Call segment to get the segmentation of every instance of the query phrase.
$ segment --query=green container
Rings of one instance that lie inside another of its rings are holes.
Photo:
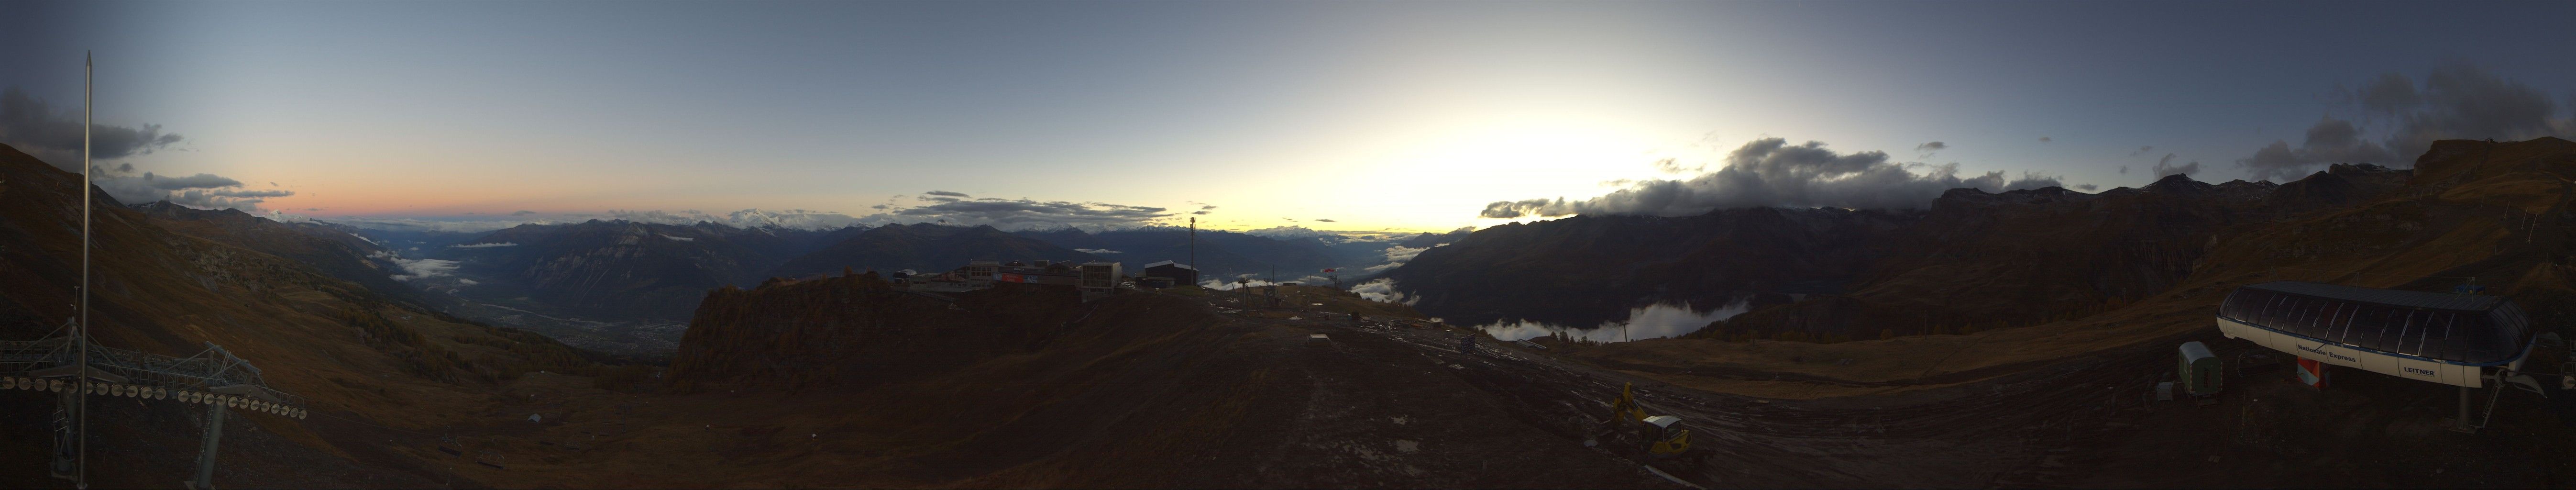
[[[2186,393],[2193,396],[2208,396],[2218,394],[2222,388],[2224,373],[2221,360],[2203,343],[2195,341],[2182,344],[2179,350],[2179,372],[2181,379],[2180,384]]]

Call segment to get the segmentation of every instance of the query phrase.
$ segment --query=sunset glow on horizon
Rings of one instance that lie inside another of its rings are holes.
[[[936,205],[925,193],[1121,209],[1115,218],[1068,217],[1074,225],[1178,224],[1197,216],[1207,228],[1440,231],[1562,215],[1479,216],[1495,202],[1561,198],[1575,203],[1658,180],[1689,181],[1727,167],[1730,153],[1773,138],[1842,156],[1884,154],[1883,163],[1929,180],[1945,169],[1966,180],[2000,171],[1996,191],[2018,182],[2098,189],[2142,185],[2169,171],[2203,180],[2260,179],[2300,169],[2243,163],[2271,141],[2296,142],[2321,117],[2359,120],[2365,138],[2395,134],[2394,123],[2331,95],[2390,73],[2415,78],[2449,67],[2544,88],[2576,86],[2576,67],[2499,63],[2534,54],[2419,35],[2352,38],[2313,22],[2266,30],[2267,20],[2312,14],[2283,4],[2232,4],[2188,11],[2157,3],[1049,3],[964,3],[588,3],[229,3],[44,5],[27,31],[42,51],[12,61],[58,68],[0,79],[56,113],[77,107],[79,51],[97,51],[101,124],[157,128],[186,138],[108,163],[133,165],[123,178],[209,174],[241,184],[217,189],[247,198],[186,203],[308,216],[479,219],[525,211],[566,218],[622,210],[816,210],[859,217]],[[2403,9],[2329,14],[2364,32],[2419,21]],[[2185,20],[2213,26],[2203,35],[2137,39]],[[1987,32],[2036,30],[2064,40],[2042,46]],[[164,192],[132,181],[111,193]],[[969,215],[917,212],[915,221]]]

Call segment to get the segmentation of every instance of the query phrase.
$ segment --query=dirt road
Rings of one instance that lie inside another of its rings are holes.
[[[2546,416],[2535,397],[2509,392],[2490,430],[2462,435],[2436,427],[2456,396],[2450,388],[2347,371],[2343,385],[2320,392],[2289,381],[2283,371],[2238,377],[2214,407],[2178,401],[2156,402],[2144,397],[2171,366],[2167,346],[2196,339],[2220,347],[2225,356],[2255,348],[2208,333],[2097,353],[1991,379],[1892,394],[1807,400],[1763,399],[1676,387],[1641,376],[1550,357],[1524,347],[1484,340],[1479,356],[1457,353],[1458,331],[1361,327],[1327,321],[1346,336],[1395,340],[1438,362],[1455,365],[1454,374],[1507,401],[1527,420],[1544,421],[1573,444],[1604,419],[1621,383],[1636,383],[1637,396],[1650,414],[1682,416],[1695,444],[1715,452],[1712,465],[1656,464],[1695,485],[1707,487],[1990,487],[2428,486],[2481,487],[2565,486],[2569,469],[2568,427]]]
[[[1693,443],[1715,453],[1708,465],[1660,463],[1659,467],[1696,485],[1715,487],[1841,487],[1877,483],[1904,486],[1968,487],[2045,485],[2061,478],[2050,464],[2102,422],[2120,399],[2107,384],[2061,383],[2092,366],[2071,365],[1973,389],[1915,393],[1865,400],[1765,400],[1672,387],[1643,377],[1586,366],[1486,341],[1478,356],[1456,353],[1457,334],[1432,329],[1342,327],[1346,335],[1382,338],[1409,345],[1426,358],[1457,366],[1456,375],[1505,400],[1527,420],[1546,421],[1572,445],[1588,440],[1609,415],[1608,403],[1624,383],[1636,383],[1638,400],[1651,414],[1680,416],[1694,433]]]

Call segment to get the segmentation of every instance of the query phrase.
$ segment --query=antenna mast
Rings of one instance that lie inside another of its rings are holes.
[[[94,55],[85,51],[84,68],[84,111],[82,175],[82,262],[78,304],[80,321],[76,334],[78,352],[80,393],[76,396],[77,444],[79,455],[75,478],[76,488],[86,488],[86,401],[90,366],[88,360],[89,321],[91,222],[92,119],[94,112],[92,92],[94,88],[93,77]]]
[[[1195,217],[1190,218],[1189,245],[1189,258],[1190,262],[1188,266],[1191,272],[1190,276],[1194,281],[1197,280],[1200,273],[1199,267],[1195,259]]]

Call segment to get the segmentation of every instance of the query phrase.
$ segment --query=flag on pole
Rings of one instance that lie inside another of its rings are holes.
[[[1325,269],[1322,269],[1321,272],[1328,273],[1334,272],[1338,269],[1336,268],[1329,268]]]

